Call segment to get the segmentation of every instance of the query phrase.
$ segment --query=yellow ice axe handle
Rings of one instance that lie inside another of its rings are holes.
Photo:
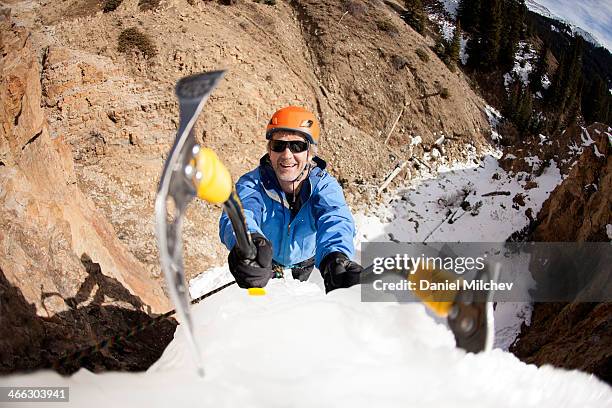
[[[226,213],[230,219],[236,238],[239,255],[245,259],[255,259],[256,255],[256,249],[247,230],[246,222],[241,201],[234,189],[233,183],[229,172],[212,149],[204,147],[201,147],[194,157],[192,165],[195,169],[192,175],[192,180],[198,197],[210,203],[217,204],[223,204]]]
[[[436,293],[436,291],[416,289],[415,293],[426,306],[436,314],[441,317],[446,317],[449,313],[453,305],[453,301],[458,291],[449,289]],[[415,284],[415,288],[419,288],[419,281],[424,280],[434,283],[454,282],[459,280],[450,273],[442,270],[423,268],[419,268],[413,273],[408,274],[408,279]]]
[[[233,185],[230,173],[220,160],[213,150],[205,147],[201,147],[195,156],[193,162],[195,169],[192,179],[198,197],[212,204],[221,204],[228,200],[232,191]]]

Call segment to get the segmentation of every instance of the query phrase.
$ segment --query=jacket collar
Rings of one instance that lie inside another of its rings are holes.
[[[273,171],[270,160],[269,154],[266,153],[265,155],[260,158],[260,166],[262,167],[269,166],[272,171]],[[325,161],[317,156],[316,155],[313,159],[316,165],[316,168],[323,170],[326,168],[327,164]]]
[[[273,189],[282,192],[282,190],[270,161],[269,154],[265,154],[260,160],[260,166],[259,166],[261,178],[264,186],[268,191]],[[311,169],[308,179],[304,183],[301,190],[301,194],[306,193],[304,198],[308,198],[323,174],[322,174],[327,165],[325,161],[317,156],[312,159],[316,163]]]

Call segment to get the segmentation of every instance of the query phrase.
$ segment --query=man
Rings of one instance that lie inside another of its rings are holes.
[[[321,271],[327,292],[339,288],[349,287],[358,283],[363,268],[350,260],[354,255],[353,238],[355,234],[354,222],[338,181],[325,171],[326,162],[316,156],[320,130],[319,122],[312,113],[300,107],[290,106],[279,110],[273,115],[266,129],[267,154],[262,157],[257,168],[241,177],[235,185],[242,202],[249,232],[257,249],[257,255],[254,261],[241,258],[235,248],[236,241],[229,218],[224,212],[220,220],[220,238],[230,251],[228,258],[229,268],[241,288],[264,287],[272,277],[281,277],[283,269],[290,269],[294,278],[303,281],[308,280],[314,265]]]

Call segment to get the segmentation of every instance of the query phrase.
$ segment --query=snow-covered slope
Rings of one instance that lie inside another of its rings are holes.
[[[562,179],[560,172],[554,163],[543,171],[541,176],[530,178],[532,188],[525,189],[529,181],[527,173],[509,174],[499,166],[496,157],[488,154],[480,164],[459,165],[448,168],[441,167],[437,178],[419,178],[405,188],[386,195],[383,204],[368,211],[368,215],[361,213],[355,216],[358,228],[357,241],[361,242],[385,240],[392,238],[404,242],[421,242],[426,239],[430,242],[503,242],[514,232],[526,226],[530,222],[525,212],[530,207],[533,214],[537,214],[544,200]],[[525,198],[525,206],[518,206],[513,199],[519,193]],[[538,156],[531,159],[535,170],[542,164]],[[492,192],[503,192],[503,195],[486,196]],[[464,209],[461,205],[466,201],[471,207]]]
[[[603,47],[603,45],[598,41],[596,37],[584,29],[570,22],[564,18],[553,13],[546,7],[533,0],[526,0],[526,5],[529,10],[545,17],[556,20],[568,26],[570,32],[567,34],[574,35],[579,35],[587,41],[598,47]],[[440,0],[440,1],[447,13],[454,17],[457,15],[459,0]]]
[[[559,17],[553,15],[548,8],[538,3],[533,0],[526,0],[526,5],[529,10],[546,17],[553,19],[559,19]]]
[[[529,10],[535,13],[539,14],[548,18],[556,20],[562,23],[567,25],[571,31],[571,35],[580,35],[584,39],[594,45],[598,47],[603,47],[603,45],[599,42],[596,37],[584,29],[576,25],[571,23],[564,18],[553,13],[546,7],[540,4],[533,0],[526,0],[526,5]]]
[[[336,291],[326,296],[318,283],[273,280],[264,297],[249,297],[244,290],[232,286],[193,308],[197,339],[201,347],[206,373],[202,379],[196,375],[182,327],[178,327],[175,338],[158,362],[145,374],[108,373],[97,376],[83,369],[68,379],[48,371],[2,378],[2,386],[70,386],[70,403],[60,406],[97,407],[326,407],[440,407],[602,407],[612,405],[612,390],[595,377],[587,374],[524,364],[511,354],[498,350],[479,355],[467,354],[455,348],[452,337],[445,327],[431,319],[421,304],[361,303],[359,287]]]

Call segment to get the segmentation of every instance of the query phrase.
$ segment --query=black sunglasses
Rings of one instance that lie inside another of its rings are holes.
[[[280,153],[284,152],[288,146],[292,153],[300,153],[306,151],[308,148],[308,143],[304,141],[294,140],[296,141],[270,140],[270,147],[273,152]]]

